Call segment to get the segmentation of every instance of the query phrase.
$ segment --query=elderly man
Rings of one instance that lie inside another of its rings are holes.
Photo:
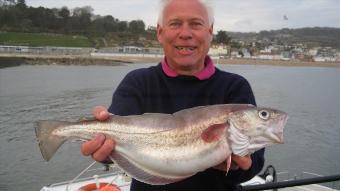
[[[255,100],[249,83],[242,76],[222,71],[214,67],[213,61],[207,55],[213,36],[213,18],[212,11],[207,4],[199,0],[168,0],[163,2],[157,28],[157,37],[164,50],[165,56],[161,63],[156,66],[132,71],[126,76],[113,94],[112,103],[107,111],[105,107],[99,106],[94,109],[94,116],[99,120],[106,120],[109,116],[109,112],[118,115],[127,115],[149,113],[172,113],[187,108],[204,105],[239,103],[255,104]],[[243,157],[232,155],[231,170],[225,176],[226,165],[222,164],[199,173],[182,181],[162,186],[154,186],[133,180],[130,190],[177,190],[233,190],[235,185],[253,177],[262,169],[264,162],[264,150],[262,149],[249,156]],[[82,153],[87,156],[91,155],[96,161],[103,161],[107,159],[111,152],[114,152],[114,140],[106,139],[104,135],[99,134],[92,140],[82,144]]]

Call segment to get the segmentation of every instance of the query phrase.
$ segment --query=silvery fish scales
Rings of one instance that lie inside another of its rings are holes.
[[[266,146],[278,143],[283,143],[283,129],[288,117],[286,113],[275,109],[255,107],[251,105],[241,104],[226,104],[222,105],[202,106],[183,110],[172,114],[149,113],[141,115],[122,116],[114,115],[104,122],[92,121],[67,122],[59,121],[39,121],[36,130],[37,137],[42,154],[45,160],[49,160],[60,146],[68,139],[79,139],[90,140],[98,133],[102,133],[107,137],[115,140],[116,146],[111,156],[115,163],[129,175],[138,180],[152,185],[162,185],[179,181],[230,159],[231,153],[242,156],[250,154]]]

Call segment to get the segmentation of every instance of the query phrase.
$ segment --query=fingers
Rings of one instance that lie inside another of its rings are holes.
[[[233,169],[237,168],[241,168],[243,170],[249,170],[252,164],[252,161],[250,155],[245,156],[243,157],[236,155],[232,155],[232,159],[233,163],[231,168]]]
[[[239,168],[239,166],[233,161],[232,160],[230,167],[231,170],[238,170]]]
[[[252,161],[250,156],[248,155],[243,157],[236,155],[232,155],[231,157],[231,161],[229,160],[227,160],[220,164],[213,167],[214,168],[222,171],[226,171],[226,173],[229,169],[234,170],[242,169],[243,170],[249,170],[252,164]]]
[[[115,144],[113,140],[109,139],[106,139],[104,135],[102,134],[97,134],[96,137],[89,141],[82,144],[81,151],[83,155],[87,156],[92,155],[93,159],[100,162],[106,160],[111,153],[114,149]]]
[[[96,106],[93,110],[93,112],[92,112],[94,116],[97,120],[103,121],[109,118],[110,114],[107,110],[106,107],[102,106]]]
[[[81,151],[83,155],[88,156],[92,154],[102,146],[105,140],[105,136],[102,134],[97,134],[93,139],[82,144]]]
[[[81,151],[83,155],[87,156],[92,155],[93,158],[97,161],[102,161],[106,160],[113,150],[115,145],[113,140],[107,139],[106,140],[105,135],[101,134],[97,134],[93,139],[82,144]],[[110,114],[104,106],[97,106],[93,109],[93,113],[94,117],[98,120],[103,121],[109,118]]]
[[[113,140],[109,139],[108,139],[106,140],[105,140],[103,145],[94,153],[93,154],[92,156],[94,160],[98,161],[102,161],[106,160],[113,150],[114,148],[114,144]]]

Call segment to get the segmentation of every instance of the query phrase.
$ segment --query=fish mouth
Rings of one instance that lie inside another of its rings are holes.
[[[288,115],[286,113],[279,118],[278,119],[276,123],[273,123],[277,125],[274,125],[270,128],[268,130],[266,134],[268,137],[274,141],[279,144],[283,144],[284,142],[283,134],[283,130],[286,124],[288,119]]]
[[[285,143],[284,142],[283,136],[283,132],[281,133],[273,133],[272,131],[268,131],[266,134],[267,138],[268,138],[276,143],[281,144]],[[270,142],[269,140],[268,142]]]

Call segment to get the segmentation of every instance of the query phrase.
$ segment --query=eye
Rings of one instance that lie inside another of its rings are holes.
[[[259,117],[264,120],[268,120],[270,116],[270,113],[266,110],[260,110],[258,113]]]
[[[169,25],[170,28],[178,28],[179,27],[181,23],[174,21],[175,22],[170,22]]]
[[[196,26],[201,26],[203,24],[199,22],[194,22],[192,23],[191,24],[191,25]]]
[[[203,23],[198,21],[194,21],[190,23],[190,26],[194,29],[201,29],[203,27]]]

